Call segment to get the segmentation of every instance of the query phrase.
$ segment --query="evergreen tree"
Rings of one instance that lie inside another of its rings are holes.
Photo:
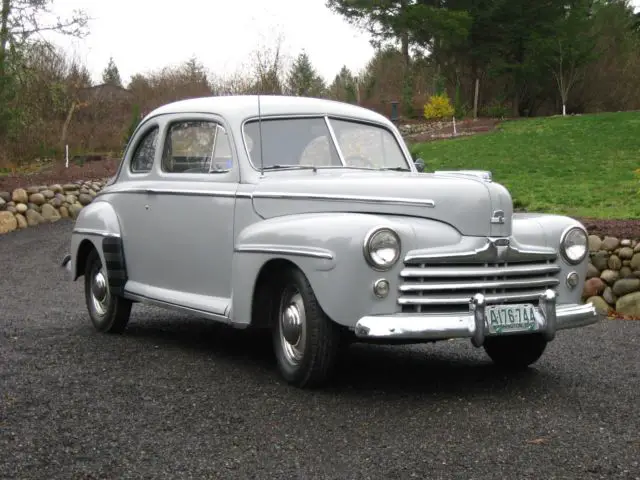
[[[331,97],[337,100],[352,103],[356,103],[357,99],[356,80],[350,70],[344,64],[339,72],[335,77],[329,88],[329,90]]]
[[[110,57],[109,62],[107,66],[103,71],[102,78],[104,83],[118,86],[122,87],[122,83],[119,71],[112,57]]]
[[[306,52],[302,51],[298,56],[292,65],[287,78],[287,90],[290,95],[299,96],[321,97],[324,93],[325,89],[324,81],[314,68]]]

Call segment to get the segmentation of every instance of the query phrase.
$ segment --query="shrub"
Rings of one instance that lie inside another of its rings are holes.
[[[451,117],[454,115],[454,109],[446,93],[431,96],[429,100],[424,107],[424,117],[429,120],[436,119],[441,119]]]
[[[493,101],[482,110],[482,114],[490,118],[497,118],[502,119],[507,117],[509,113],[509,109],[504,102],[498,101]]]

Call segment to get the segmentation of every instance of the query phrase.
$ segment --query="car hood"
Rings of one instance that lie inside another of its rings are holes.
[[[452,173],[438,174],[381,171],[338,172],[298,172],[291,174],[282,171],[263,178],[253,191],[253,205],[257,214],[264,218],[304,213],[337,212],[353,212],[413,216],[440,221],[451,225],[464,235],[479,236],[510,236],[513,210],[511,196],[502,185],[469,175]],[[501,223],[491,220],[501,210]]]

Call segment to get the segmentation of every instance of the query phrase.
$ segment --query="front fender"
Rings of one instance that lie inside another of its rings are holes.
[[[300,268],[307,278],[324,312],[337,323],[352,327],[363,315],[388,314],[398,311],[396,296],[400,271],[404,265],[400,259],[390,271],[378,272],[369,266],[363,255],[364,238],[371,229],[384,226],[393,228],[401,238],[402,247],[401,258],[405,253],[418,245],[416,231],[420,234],[420,245],[444,245],[459,242],[460,234],[450,226],[437,221],[386,215],[351,213],[317,213],[272,218],[252,225],[240,232],[235,245],[232,276],[232,303],[230,315],[232,322],[236,324],[250,323],[252,316],[252,301],[257,279],[263,267],[273,260],[286,260]],[[382,277],[390,281],[390,294],[383,300],[373,294],[373,283]]]
[[[118,272],[124,269],[124,261],[121,244],[121,235],[120,224],[114,209],[109,203],[96,199],[81,210],[75,222],[71,238],[70,261],[70,269],[74,280],[84,274],[84,263],[89,246],[95,248],[99,255],[103,264],[107,266],[109,272],[110,286],[117,290],[121,282],[111,285],[111,281],[117,281]],[[104,257],[106,251],[109,258]]]
[[[513,216],[514,236],[519,239],[534,240],[544,238],[546,246],[560,252],[562,236],[565,231],[573,227],[578,227],[586,231],[585,227],[578,221],[570,217],[560,215],[532,213],[518,213]],[[559,274],[560,283],[557,287],[558,303],[562,304],[581,303],[581,299],[589,262],[589,254],[579,265],[573,265],[566,261],[563,256],[559,253],[557,263],[561,270]],[[576,272],[579,277],[579,285],[573,288],[569,287],[565,280],[570,272]]]

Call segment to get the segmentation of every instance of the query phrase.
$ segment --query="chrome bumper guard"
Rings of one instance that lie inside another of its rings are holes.
[[[360,338],[381,339],[441,340],[455,338],[470,338],[474,346],[478,347],[482,346],[489,330],[485,314],[485,297],[481,294],[476,294],[470,301],[469,314],[435,315],[422,315],[398,314],[375,316],[367,316],[360,319],[355,326],[355,335]],[[538,323],[538,328],[534,333],[543,333],[548,341],[554,340],[557,330],[575,328],[589,325],[597,322],[603,318],[602,314],[598,313],[592,303],[556,305],[557,294],[549,288],[539,297],[538,308],[544,319]]]

